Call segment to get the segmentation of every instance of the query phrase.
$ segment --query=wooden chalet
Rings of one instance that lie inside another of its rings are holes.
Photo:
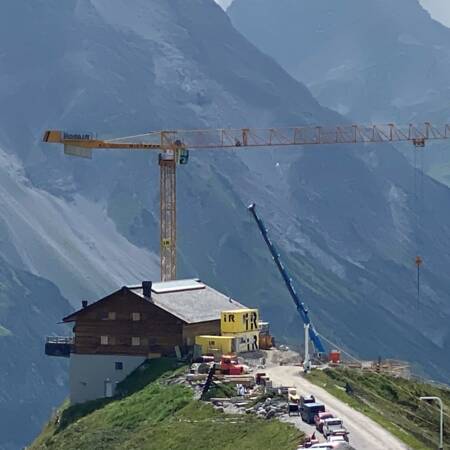
[[[191,279],[156,283],[144,282],[139,286],[124,286],[119,290],[91,304],[83,303],[83,308],[62,319],[66,323],[74,323],[74,336],[71,345],[71,353],[85,355],[124,355],[150,357],[173,355],[177,345],[181,348],[194,345],[196,335],[220,335],[220,317],[222,311],[244,308],[244,306],[203,283],[197,279]]]

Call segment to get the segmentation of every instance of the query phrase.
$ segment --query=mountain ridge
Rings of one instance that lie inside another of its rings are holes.
[[[0,185],[10,179],[14,188],[2,192],[9,200],[20,193],[27,198],[24,224],[37,217],[43,233],[33,233],[33,246],[46,250],[34,252],[34,265],[76,305],[81,299],[96,300],[124,284],[159,278],[157,267],[159,206],[157,154],[97,153],[92,161],[66,159],[59,148],[49,148],[40,143],[42,131],[48,128],[95,131],[102,137],[133,134],[153,129],[205,127],[299,125],[314,123],[331,124],[348,120],[321,106],[307,89],[233,29],[230,20],[212,0],[134,2],[97,0],[45,1],[5,0],[0,18],[0,139],[7,160],[17,158],[24,177],[20,182],[5,169]],[[300,342],[303,331],[275,268],[245,207],[256,201],[319,330],[334,341],[364,358],[396,357],[414,360],[418,370],[444,380],[450,372],[450,365],[440,357],[450,346],[446,323],[450,314],[444,296],[450,287],[446,275],[432,264],[450,264],[445,249],[448,243],[448,212],[437,206],[448,201],[449,190],[427,178],[424,183],[431,199],[425,207],[422,234],[430,249],[425,254],[423,307],[419,312],[410,307],[415,298],[414,247],[414,199],[407,175],[408,162],[390,148],[342,147],[305,149],[191,152],[189,165],[178,169],[178,237],[179,277],[198,277],[219,290],[251,306],[259,307],[281,341]],[[24,270],[31,268],[21,256],[32,250],[16,239],[14,248],[0,245],[2,256]],[[50,260],[45,235],[54,239],[59,231],[56,253],[63,252],[64,257],[52,273],[38,258]],[[130,21],[140,25],[137,33],[130,29]],[[3,209],[0,217],[14,213]]]

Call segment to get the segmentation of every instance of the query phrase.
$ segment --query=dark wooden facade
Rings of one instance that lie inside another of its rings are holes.
[[[174,354],[176,345],[181,347],[194,344],[195,336],[203,334],[220,334],[220,320],[189,324],[137,295],[125,288],[88,306],[65,318],[63,322],[74,322],[74,340],[72,352],[80,354],[117,354],[147,356],[151,354],[170,355]]]

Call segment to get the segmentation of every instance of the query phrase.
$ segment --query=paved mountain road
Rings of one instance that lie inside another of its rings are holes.
[[[387,431],[372,420],[336,398],[323,389],[313,384],[302,377],[298,366],[282,366],[266,367],[265,372],[273,380],[274,386],[296,386],[300,395],[304,394],[306,395],[313,394],[317,400],[324,403],[327,409],[343,420],[344,424],[350,433],[350,445],[357,450],[407,450],[408,447]],[[299,425],[299,428],[311,435],[314,428],[302,423],[300,418],[291,417],[289,421]]]

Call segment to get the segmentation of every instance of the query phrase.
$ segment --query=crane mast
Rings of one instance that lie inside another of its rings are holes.
[[[254,128],[157,131],[139,135],[107,140],[98,139],[92,133],[69,133],[57,130],[49,130],[44,133],[43,142],[63,145],[65,154],[91,159],[93,150],[108,150],[121,149],[131,151],[159,151],[160,183],[160,240],[161,280],[166,281],[176,279],[176,165],[188,163],[189,149],[203,150],[222,150],[226,149],[241,150],[247,148],[294,147],[341,144],[364,144],[410,142],[417,148],[424,147],[427,141],[450,139],[450,123],[437,127],[427,122],[419,125],[398,126],[394,124],[380,125],[306,126],[283,128]]]
[[[161,272],[161,281],[168,281],[176,279],[176,188],[176,162],[174,158],[165,159],[163,154],[159,154],[160,178],[160,250]]]
[[[267,229],[262,219],[258,215],[256,211],[256,204],[251,204],[248,208],[252,215],[270,252],[277,267],[280,273],[298,312],[302,319],[310,339],[313,343],[317,353],[326,353],[322,343],[313,326],[309,317],[309,313],[306,306],[299,297],[293,284],[292,280],[282,262],[279,254],[275,246],[270,239]],[[305,335],[305,348],[307,348],[307,340]]]

